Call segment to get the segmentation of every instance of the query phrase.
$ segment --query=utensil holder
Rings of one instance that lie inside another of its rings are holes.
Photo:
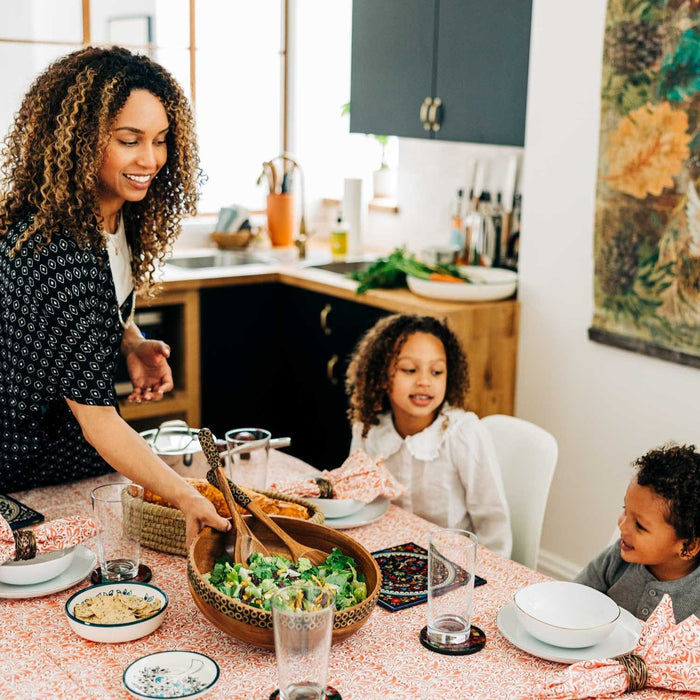
[[[267,195],[267,211],[268,231],[271,243],[273,247],[288,247],[293,245],[295,221],[295,205],[293,193],[276,194]]]

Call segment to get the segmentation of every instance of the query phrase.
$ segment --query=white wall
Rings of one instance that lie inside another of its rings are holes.
[[[593,312],[593,255],[594,193],[597,166],[603,32],[606,0],[534,0],[523,189],[523,232],[520,253],[520,297],[522,308],[516,413],[551,430],[559,441],[560,457],[549,500],[542,542],[544,563],[564,568],[584,565],[611,537],[631,472],[630,461],[667,440],[700,444],[700,370],[592,343],[586,338]]]

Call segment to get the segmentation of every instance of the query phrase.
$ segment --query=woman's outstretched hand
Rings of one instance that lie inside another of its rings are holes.
[[[186,527],[186,546],[188,550],[196,536],[206,525],[221,531],[228,531],[231,527],[230,521],[220,516],[212,503],[199,493],[195,492],[195,496],[185,504],[180,504],[180,509],[185,513]]]
[[[126,355],[127,366],[133,389],[126,400],[138,403],[142,401],[157,401],[163,398],[164,394],[174,388],[172,373],[168,363],[170,348],[167,344],[161,341],[142,339],[139,343],[134,345]]]

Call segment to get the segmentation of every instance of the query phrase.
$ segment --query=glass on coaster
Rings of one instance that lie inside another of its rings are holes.
[[[144,564],[139,564],[136,575],[127,580],[145,583],[150,581],[152,577],[152,572],[150,568]],[[103,583],[109,581],[109,579],[103,577],[101,569],[99,566],[92,572],[90,579],[93,584]]]
[[[473,596],[476,567],[477,537],[469,531],[456,529],[439,529],[430,533],[428,555],[428,624],[421,632],[420,638],[425,647],[440,653],[465,654],[478,652],[485,644],[485,634],[471,625]]]

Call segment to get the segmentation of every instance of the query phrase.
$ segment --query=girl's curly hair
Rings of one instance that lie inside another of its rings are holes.
[[[363,436],[366,436],[371,426],[378,424],[380,414],[390,409],[388,391],[395,372],[394,362],[407,338],[414,333],[426,333],[434,336],[441,341],[445,349],[447,364],[447,381],[445,401],[454,407],[465,408],[469,386],[467,357],[457,337],[445,322],[429,316],[398,314],[380,319],[360,340],[349,363],[346,378],[346,392],[350,398],[349,418],[352,423],[360,421],[363,425]]]
[[[678,538],[692,542],[700,536],[700,455],[693,445],[667,445],[650,451],[635,461],[637,484],[649,487],[668,502],[669,510],[667,520],[674,528]]]
[[[133,90],[145,89],[160,100],[166,112],[169,124],[166,162],[152,182],[144,199],[139,202],[125,202],[122,208],[127,238],[132,250],[132,273],[137,290],[149,289],[155,285],[154,274],[179,232],[180,221],[186,214],[195,214],[199,187],[202,181],[192,113],[182,89],[170,73],[147,57],[119,47],[103,48],[88,47],[58,59],[36,78],[26,94],[14,123],[3,143],[1,172],[4,183],[0,195],[0,237],[20,220],[33,217],[32,223],[19,239],[15,248],[16,253],[28,238],[39,232],[45,244],[58,231],[67,231],[82,249],[91,245],[97,252],[104,249],[104,228],[98,200],[99,172],[113,122]]]

